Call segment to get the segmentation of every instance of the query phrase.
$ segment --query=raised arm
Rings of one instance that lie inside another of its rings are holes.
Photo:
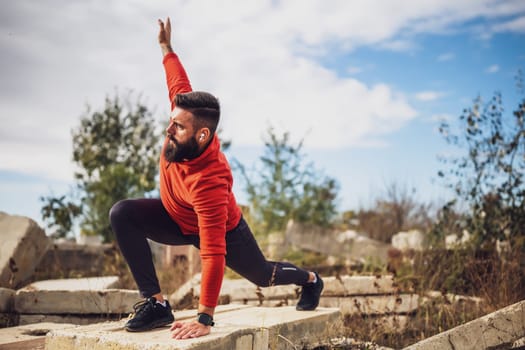
[[[170,102],[171,102],[171,109],[175,108],[174,99],[176,94],[190,92],[192,88],[186,73],[177,55],[173,51],[171,44],[171,25],[169,17],[168,17],[165,24],[162,20],[158,19],[159,27],[158,41],[163,55],[163,63],[165,70]]]

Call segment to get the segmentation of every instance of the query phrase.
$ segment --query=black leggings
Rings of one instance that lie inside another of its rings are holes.
[[[142,296],[149,297],[160,292],[160,288],[147,238],[160,243],[170,245],[193,245],[200,248],[199,235],[184,235],[177,224],[170,217],[163,206],[160,199],[127,199],[118,202],[110,209],[110,221],[122,253],[128,264]],[[233,230],[226,233],[226,265],[239,274],[260,287],[288,284],[305,285],[310,277],[308,272],[289,263],[268,261],[264,257],[252,233],[245,221],[242,217],[239,223]]]

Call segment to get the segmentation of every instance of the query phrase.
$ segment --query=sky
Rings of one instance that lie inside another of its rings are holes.
[[[194,89],[208,91],[219,97],[222,106],[221,135],[233,142],[227,157],[237,159],[247,167],[255,166],[263,151],[263,138],[270,125],[278,133],[289,132],[295,142],[304,139],[304,154],[319,172],[336,179],[340,185],[338,210],[354,210],[368,206],[392,184],[415,189],[420,201],[442,201],[451,196],[436,178],[437,171],[443,168],[437,157],[451,151],[437,130],[440,120],[455,121],[478,95],[488,101],[496,91],[501,92],[508,112],[517,106],[516,73],[525,67],[525,1],[465,0],[380,0],[356,1],[306,0],[274,1],[266,0],[210,2],[202,0],[140,1],[118,0],[34,0],[16,1],[0,0],[0,212],[29,216],[41,224],[39,196],[66,194],[74,183],[73,174],[71,130],[77,126],[88,105],[94,110],[102,109],[105,97],[130,91],[152,109],[159,125],[169,117],[169,105],[157,36],[157,19],[170,17],[172,24],[172,45],[186,69]],[[240,176],[236,174],[234,190],[239,202],[246,200]]]

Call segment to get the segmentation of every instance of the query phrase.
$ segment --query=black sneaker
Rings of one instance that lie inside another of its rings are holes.
[[[154,328],[161,327],[169,324],[174,321],[174,317],[171,311],[171,307],[166,299],[166,307],[159,303],[157,301],[153,296],[137,303],[133,306],[134,312],[131,318],[126,322],[125,327],[126,330],[132,332],[138,332],[150,330]]]
[[[315,283],[308,283],[303,286],[300,299],[296,306],[296,310],[303,311],[307,311],[316,309],[319,304],[320,297],[324,286],[323,280],[321,278],[317,273],[315,273],[317,280]]]

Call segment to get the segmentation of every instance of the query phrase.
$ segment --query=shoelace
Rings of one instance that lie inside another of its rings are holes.
[[[137,315],[143,311],[144,311],[149,307],[147,306],[152,307],[154,306],[152,301],[149,298],[138,302],[133,305],[134,312],[130,313],[130,314],[128,317],[128,319],[130,319]]]

